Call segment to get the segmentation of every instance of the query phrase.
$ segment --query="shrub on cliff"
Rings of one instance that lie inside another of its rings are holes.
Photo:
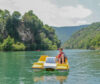
[[[26,48],[25,45],[23,43],[17,42],[18,43],[11,45],[13,46],[13,50],[18,51],[26,50],[24,49]]]

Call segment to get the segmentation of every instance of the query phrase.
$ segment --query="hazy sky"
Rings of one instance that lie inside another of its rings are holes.
[[[100,21],[100,0],[0,0],[0,9],[7,9],[12,12],[15,11],[20,11],[23,15],[23,13],[28,11],[29,10],[33,10],[33,11],[44,23],[49,25],[52,26],[72,26],[85,24],[89,24],[93,22],[97,22]]]

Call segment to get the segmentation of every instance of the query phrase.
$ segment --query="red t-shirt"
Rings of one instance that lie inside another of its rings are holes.
[[[61,52],[60,52],[58,56],[59,59],[62,55],[63,54],[65,53]]]

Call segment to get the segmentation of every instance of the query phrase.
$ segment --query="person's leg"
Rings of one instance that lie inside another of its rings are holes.
[[[64,63],[64,56],[62,54],[62,63]]]
[[[58,58],[58,63],[61,64],[61,58]]]

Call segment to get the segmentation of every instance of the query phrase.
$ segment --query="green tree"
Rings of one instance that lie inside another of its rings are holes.
[[[13,49],[13,46],[12,46],[14,43],[14,39],[12,39],[9,35],[3,42],[1,46],[2,50],[7,51],[9,51]]]
[[[60,46],[60,42],[55,34],[55,30],[51,27],[47,25],[44,25],[42,21],[36,16],[32,10],[31,10],[27,12],[22,16],[19,11],[14,11],[11,15],[8,10],[0,10],[0,41],[2,44],[3,51],[4,50],[8,50],[12,50],[12,48],[10,48],[10,45],[9,48],[10,49],[7,49],[8,47],[5,47],[9,45],[7,43],[8,42],[9,44],[9,41],[5,42],[6,41],[2,41],[6,39],[8,35],[12,37],[9,37],[9,39],[12,38],[10,39],[14,38],[15,43],[13,45],[13,49],[15,50],[24,50],[24,48],[27,50],[33,50],[42,49],[40,50],[54,49],[58,48]],[[31,38],[27,39],[28,35]],[[23,42],[24,46],[22,44]],[[16,43],[19,42],[21,43]],[[30,46],[27,46],[28,45]]]
[[[14,11],[12,15],[12,18],[18,20],[20,19],[21,15],[18,11]]]
[[[17,51],[21,51],[26,49],[25,45],[23,43],[17,42],[15,45],[15,43],[11,46],[13,46],[13,50]]]
[[[11,16],[7,19],[6,28],[6,29],[8,33],[11,37],[15,38],[15,41],[20,39],[20,37],[19,37],[17,28],[20,24],[18,23],[20,23],[20,19],[21,15],[18,11],[14,11],[12,15],[13,16]]]

